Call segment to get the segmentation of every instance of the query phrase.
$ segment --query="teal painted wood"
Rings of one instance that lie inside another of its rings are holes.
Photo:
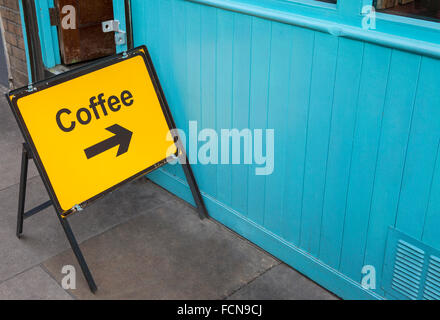
[[[285,115],[288,106],[288,102],[290,82],[290,75],[291,53],[293,44],[290,40],[290,26],[279,24],[274,24],[272,28],[271,41],[270,73],[269,78],[269,91],[267,111],[267,122],[266,126],[269,128],[276,128],[275,140],[275,144],[279,148],[275,148],[274,157],[276,165],[272,174],[266,177],[264,226],[273,232],[277,235],[282,236],[283,226],[284,192],[286,183],[284,178],[285,170],[285,166],[289,164],[285,156],[285,150],[288,146],[286,136],[287,134],[288,120]]]
[[[217,24],[212,29],[216,31],[216,35],[210,39],[206,38],[211,47],[215,48],[215,53],[211,56],[216,59],[211,63],[217,78],[215,80],[216,88],[211,97],[215,99],[215,113],[210,121],[205,118],[205,123],[213,125],[212,120],[216,124],[211,127],[204,125],[204,127],[216,129],[219,136],[221,136],[221,128],[232,128],[233,111],[233,88],[235,83],[233,77],[234,64],[233,47],[234,40],[233,37],[235,30],[235,19],[233,15],[223,12],[217,12],[212,7],[207,18],[211,18],[211,23]],[[232,171],[228,165],[218,165],[215,179],[212,183],[211,192],[216,188],[217,199],[223,203],[231,205],[233,196],[230,191],[232,184]],[[223,146],[219,151],[218,156],[228,159],[229,164],[232,160],[229,150]],[[221,91],[221,95],[215,94]],[[223,57],[217,60],[216,57]],[[216,39],[216,43],[211,41]],[[204,112],[205,116],[209,113]]]
[[[440,156],[439,158],[440,150],[439,146],[437,150],[436,165],[435,170],[432,181],[428,206],[427,208],[425,221],[424,230],[422,237],[423,242],[438,249],[439,248],[438,233],[438,227],[440,224],[440,215],[437,213],[440,212],[440,201],[437,200],[440,199]]]
[[[126,31],[126,24],[125,5],[124,0],[113,0],[114,19],[119,21],[120,23],[120,28],[122,31]],[[124,43],[126,44],[116,46],[116,51],[119,53],[127,50],[127,43]]]
[[[374,265],[370,260],[366,261],[364,256],[370,216],[371,199],[373,190],[375,173],[382,122],[382,117],[388,83],[388,78],[391,53],[389,49],[365,44],[356,120],[355,130],[351,155],[351,165],[344,220],[339,222],[344,225],[340,245],[341,251],[340,268],[360,282],[361,276],[358,271],[365,265]],[[371,83],[375,83],[375,94],[371,94]],[[350,232],[349,229],[360,230],[359,234]],[[359,254],[352,256],[351,252],[359,250]],[[383,243],[382,241],[377,243],[381,247]]]
[[[343,221],[346,215],[347,197],[352,161],[353,139],[358,103],[360,81],[364,52],[364,44],[353,40],[341,39],[340,44],[335,82],[331,129],[324,195],[321,228],[319,258],[336,269],[339,264],[344,229]]]
[[[253,130],[256,129],[267,128],[267,112],[269,89],[270,66],[271,52],[271,45],[272,23],[263,19],[252,18],[251,51],[251,59],[249,63],[251,64],[250,87],[250,100],[249,129]],[[260,225],[264,225],[265,208],[266,180],[266,176],[255,176],[256,165],[249,166],[247,189],[248,187],[248,207],[247,214],[248,218]]]
[[[48,68],[54,67],[56,65],[61,63],[60,51],[59,50],[57,28],[56,26],[50,26],[50,22],[49,9],[54,7],[54,0],[42,0],[34,2],[36,5],[37,19],[39,27],[39,34],[41,45],[43,60],[44,65]]]
[[[286,113],[286,119],[288,119],[288,129],[286,133],[286,140],[289,146],[286,146],[284,155],[286,159],[284,178],[285,182],[284,193],[283,220],[283,237],[294,245],[299,246],[300,238],[303,187],[304,177],[304,167],[306,154],[306,150],[310,92],[312,71],[313,57],[315,42],[315,33],[311,31],[295,27],[291,27],[292,54],[290,61],[290,87]]]
[[[187,100],[185,106],[187,113],[187,117],[189,121],[196,121],[200,126],[201,104],[201,51],[201,11],[202,7],[197,5],[191,4],[186,9],[186,22],[187,26],[186,31],[187,58],[186,62],[188,75],[187,80]],[[197,163],[198,155],[197,143],[189,144],[187,151],[191,162]],[[197,181],[200,181],[200,176],[199,165],[193,165]],[[188,132],[188,139],[191,141],[198,141],[198,136],[190,136]],[[187,21],[192,21],[195,23],[188,24]],[[203,184],[199,186],[205,191]]]
[[[392,56],[383,116],[378,158],[377,159],[373,196],[371,200],[371,210],[367,238],[366,259],[368,263],[374,266],[382,265],[385,251],[384,245],[387,235],[387,227],[395,224],[399,195],[412,116],[413,108],[421,57],[411,54],[394,51]],[[377,268],[377,278],[381,278],[382,268]]]
[[[217,13],[216,9],[209,7],[202,7],[200,12],[201,18],[201,58],[200,62],[201,74],[201,102],[200,129],[216,129],[217,120],[222,121],[222,116],[218,117],[216,96],[217,88]],[[218,152],[211,154],[212,151],[204,151],[202,146],[198,153],[206,157],[205,162],[199,157],[201,164],[199,169],[200,175],[199,181],[204,187],[205,192],[212,196],[217,195],[217,166],[212,164],[217,164],[218,160]],[[217,137],[198,135],[202,145],[209,146],[213,145],[217,146],[214,150],[218,149],[218,141]],[[230,183],[230,170],[221,180],[223,183],[222,190],[229,189]],[[228,108],[224,108],[223,114],[227,115],[230,120],[231,114]],[[231,201],[220,196],[221,201],[228,203]],[[223,105],[230,105],[230,97],[228,103]],[[224,70],[231,70],[231,68],[224,68]],[[222,195],[227,194],[223,191]],[[219,91],[223,93],[228,91]],[[230,194],[227,193],[230,199]]]
[[[186,105],[187,97],[187,71],[186,28],[185,19],[186,21],[185,8],[182,2],[172,2],[172,8],[173,23],[172,32],[172,53],[173,57],[170,69],[172,73],[171,78],[177,80],[181,85],[177,88],[172,89],[175,90],[180,90],[168,98],[173,98],[168,102],[174,105],[178,105],[184,107]],[[187,125],[189,120],[186,116],[186,113],[182,112],[175,116],[174,118],[178,127],[187,130]],[[182,168],[178,165],[174,165],[169,169],[174,169],[174,174],[183,179],[184,175]]]
[[[240,16],[234,18],[234,36],[232,40],[234,44],[233,47],[233,67],[232,72],[233,76],[232,83],[232,127],[241,130],[249,128],[250,102],[250,83],[249,81],[251,73],[250,58],[251,60],[251,50],[252,18],[248,16]],[[232,169],[231,188],[231,206],[246,215],[248,203],[248,192],[247,188],[249,176],[249,172],[247,167],[234,165]],[[245,154],[252,154],[251,148],[243,150],[242,162]]]
[[[421,64],[416,97],[414,103],[414,108],[408,144],[404,171],[402,179],[396,223],[398,229],[419,240],[422,238],[425,224],[425,216],[428,204],[437,155],[440,129],[440,96],[438,88],[434,83],[439,83],[440,77],[440,61],[427,58],[423,58]],[[435,246],[439,247],[440,243]]]
[[[30,58],[29,54],[28,45],[27,41],[25,40],[24,43],[26,54],[27,68],[29,83],[33,82],[32,81],[32,76],[30,64]],[[19,4],[20,15],[22,28],[23,35],[23,39],[28,39],[27,38],[27,34],[25,26],[24,16],[23,11],[23,7],[22,0],[19,0],[18,4]]]
[[[171,44],[173,40],[172,28],[169,25],[165,10],[170,9],[170,1],[160,1],[157,6],[153,7],[150,14],[157,15],[157,20],[153,20],[158,24],[155,26],[162,30],[162,35],[161,39],[153,38],[157,41],[158,49],[158,54],[163,58],[158,62],[161,72],[168,75],[167,78],[174,78],[173,72],[174,68],[174,59],[171,58],[173,54],[173,50]],[[164,82],[163,85],[165,92],[170,92],[170,82]],[[175,175],[177,174],[177,166],[170,166],[168,170]],[[170,95],[170,103],[174,103],[174,97]],[[164,61],[169,61],[172,63],[164,63]]]
[[[322,215],[328,156],[328,150],[330,135],[337,63],[337,59],[339,47],[339,39],[335,37],[320,33],[315,34],[315,43],[313,55],[312,77],[311,82],[311,90],[309,96],[309,108],[306,144],[306,154],[304,174],[302,208],[300,238],[300,247],[315,256],[318,256],[320,239]]]
[[[439,149],[440,135],[439,98],[439,60],[352,39],[346,39],[308,29],[180,0],[148,1],[133,0],[135,44],[148,46],[178,126],[189,135],[188,120],[197,121],[199,128],[228,129],[275,129],[275,170],[271,176],[255,176],[255,165],[194,165],[194,171],[212,216],[344,298],[382,298],[388,295],[380,288],[388,228],[397,227],[433,246],[438,246],[440,179]],[[179,165],[157,171],[149,177],[186,200],[193,201]],[[376,267],[377,289],[367,291],[360,286],[364,264]],[[197,148],[187,147],[191,159],[197,159]]]

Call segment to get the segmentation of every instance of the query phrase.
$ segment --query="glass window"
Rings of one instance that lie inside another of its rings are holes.
[[[377,11],[392,14],[416,18],[440,22],[440,0],[374,0]]]

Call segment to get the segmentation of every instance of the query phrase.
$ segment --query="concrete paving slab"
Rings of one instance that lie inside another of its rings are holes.
[[[0,88],[0,169],[0,190],[6,188],[19,182],[21,165],[21,158],[23,138],[4,94],[6,92],[4,88]],[[39,174],[33,162],[29,166],[28,178],[36,177]]]
[[[10,278],[17,274],[26,270],[69,248],[68,243],[60,225],[54,209],[49,208],[25,221],[24,226],[24,237],[19,241],[15,236],[18,189],[16,185],[0,192],[0,282]],[[83,213],[72,216],[69,220],[79,242],[99,234],[152,208],[162,205],[172,197],[167,192],[145,179],[141,179],[125,186],[87,208]],[[48,200],[48,196],[40,178],[29,179],[27,197],[27,207],[31,208]]]
[[[150,211],[83,243],[82,248],[99,288],[96,295],[91,294],[82,275],[78,278],[77,288],[70,293],[80,299],[223,299],[265,271],[280,263],[270,256],[213,221],[199,219],[195,211],[182,201],[176,200]],[[62,267],[75,261],[72,251],[69,250],[43,263],[45,267],[58,282],[63,276],[59,271]],[[79,266],[75,263],[74,265],[79,274]]]
[[[52,278],[40,267],[35,267],[7,281],[0,284],[0,300],[73,300],[73,298],[63,289],[58,285],[56,281]]]
[[[338,300],[338,298],[312,281],[283,263],[271,269],[233,294],[227,299],[232,300]]]

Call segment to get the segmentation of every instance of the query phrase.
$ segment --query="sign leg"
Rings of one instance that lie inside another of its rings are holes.
[[[27,178],[28,171],[29,155],[28,150],[25,142],[22,147],[22,157],[21,170],[19,190],[19,199],[18,206],[17,221],[17,225],[16,236],[20,239],[23,232],[23,224],[24,218],[25,200],[26,196]]]
[[[58,213],[57,215],[58,217],[68,240],[80,266],[86,280],[92,293],[94,293],[98,290],[95,282],[86,262],[84,257],[76,240],[72,230],[69,223],[66,218],[62,218]]]
[[[195,202],[196,204],[200,219],[210,218],[209,217],[208,213],[198,186],[187,156],[184,153],[185,160],[186,160],[182,165],[184,172]]]

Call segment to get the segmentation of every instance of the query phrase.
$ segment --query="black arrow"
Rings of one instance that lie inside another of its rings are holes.
[[[127,152],[131,141],[132,136],[132,132],[124,128],[117,124],[112,126],[105,129],[114,134],[114,136],[84,150],[88,160],[102,153],[119,145],[119,149],[117,155],[117,157]]]

